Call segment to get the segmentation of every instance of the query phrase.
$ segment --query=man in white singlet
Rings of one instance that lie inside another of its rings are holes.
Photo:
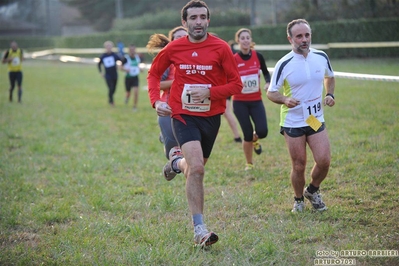
[[[327,209],[319,193],[320,184],[326,177],[329,170],[331,158],[330,145],[324,121],[323,106],[334,106],[335,102],[334,95],[335,84],[334,73],[328,57],[324,52],[311,48],[311,29],[309,23],[303,19],[296,19],[287,24],[287,37],[292,46],[292,51],[279,60],[275,67],[267,95],[270,100],[281,105],[280,123],[281,133],[285,138],[292,163],[291,180],[294,191],[294,203],[293,212],[301,212],[304,208],[304,196],[310,201],[314,209],[318,211],[323,211]],[[306,151],[306,145],[308,145],[312,153],[315,163],[310,175],[311,179],[310,184],[305,189]],[[325,87],[326,93],[322,95]],[[284,93],[279,93],[281,88]]]

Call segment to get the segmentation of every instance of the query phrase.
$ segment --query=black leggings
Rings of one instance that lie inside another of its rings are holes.
[[[113,96],[116,90],[117,81],[117,77],[116,79],[108,78],[106,78],[106,82],[108,87],[108,91],[109,103],[111,104],[115,103],[114,102]]]
[[[251,118],[253,122],[255,127],[255,131],[259,139],[265,138],[268,134],[268,129],[266,113],[262,100],[256,101],[233,101],[233,110],[236,117],[241,127],[244,136],[244,140],[248,142],[253,140],[253,134],[254,130],[251,121]]]
[[[9,73],[10,87],[10,89],[13,90],[15,86],[15,84],[16,82],[18,86],[21,87],[23,76],[22,72],[20,71],[12,72],[11,70]]]
[[[23,75],[21,71],[18,71],[14,72],[10,71],[9,74],[10,85],[9,96],[9,100],[12,101],[14,88],[15,88],[15,83],[17,83],[18,87],[18,101],[21,102],[22,92],[22,83]]]

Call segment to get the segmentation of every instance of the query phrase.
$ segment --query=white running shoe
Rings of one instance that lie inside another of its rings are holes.
[[[313,193],[308,192],[307,188],[305,188],[304,193],[304,197],[308,199],[311,203],[314,209],[318,211],[322,211],[327,210],[327,208],[322,200],[321,193],[320,195],[319,190]]]
[[[167,162],[163,168],[163,170],[164,176],[167,181],[171,181],[178,173],[182,173],[180,171],[178,172],[174,171],[172,165],[174,161],[180,158],[183,158],[183,155],[180,148],[176,146],[172,148],[169,153],[169,162]]]
[[[304,210],[305,206],[305,204],[303,200],[295,200],[293,208],[291,212],[295,213],[296,212],[302,212]]]
[[[207,229],[205,224],[203,224],[195,226],[194,231],[194,240],[195,244],[201,246],[201,247],[208,246],[209,246],[217,242],[218,240],[218,236],[213,232],[209,232]]]

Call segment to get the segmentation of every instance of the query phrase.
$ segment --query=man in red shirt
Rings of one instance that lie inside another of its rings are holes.
[[[148,74],[148,86],[150,101],[159,116],[166,116],[171,115],[175,137],[182,150],[177,147],[170,151],[170,161],[164,166],[164,175],[167,180],[172,180],[178,173],[183,172],[186,178],[186,192],[189,208],[191,212],[194,226],[194,240],[196,244],[203,246],[211,245],[218,241],[218,236],[213,232],[208,231],[203,221],[204,195],[204,167],[211,153],[220,126],[221,116],[224,112],[226,107],[226,98],[241,91],[242,85],[237,66],[229,45],[224,41],[207,33],[210,17],[209,9],[204,1],[192,0],[185,5],[181,12],[183,26],[188,29],[188,36],[174,41],[161,50],[154,60]],[[160,100],[160,80],[163,73],[172,63],[175,67],[175,79],[171,87],[169,102],[167,103]]]

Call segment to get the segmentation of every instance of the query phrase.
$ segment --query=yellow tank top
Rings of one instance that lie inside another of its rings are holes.
[[[17,72],[22,70],[22,51],[19,47],[16,51],[14,51],[11,49],[9,49],[8,54],[8,58],[13,58],[13,60],[12,61],[8,63],[8,70],[11,72]]]

